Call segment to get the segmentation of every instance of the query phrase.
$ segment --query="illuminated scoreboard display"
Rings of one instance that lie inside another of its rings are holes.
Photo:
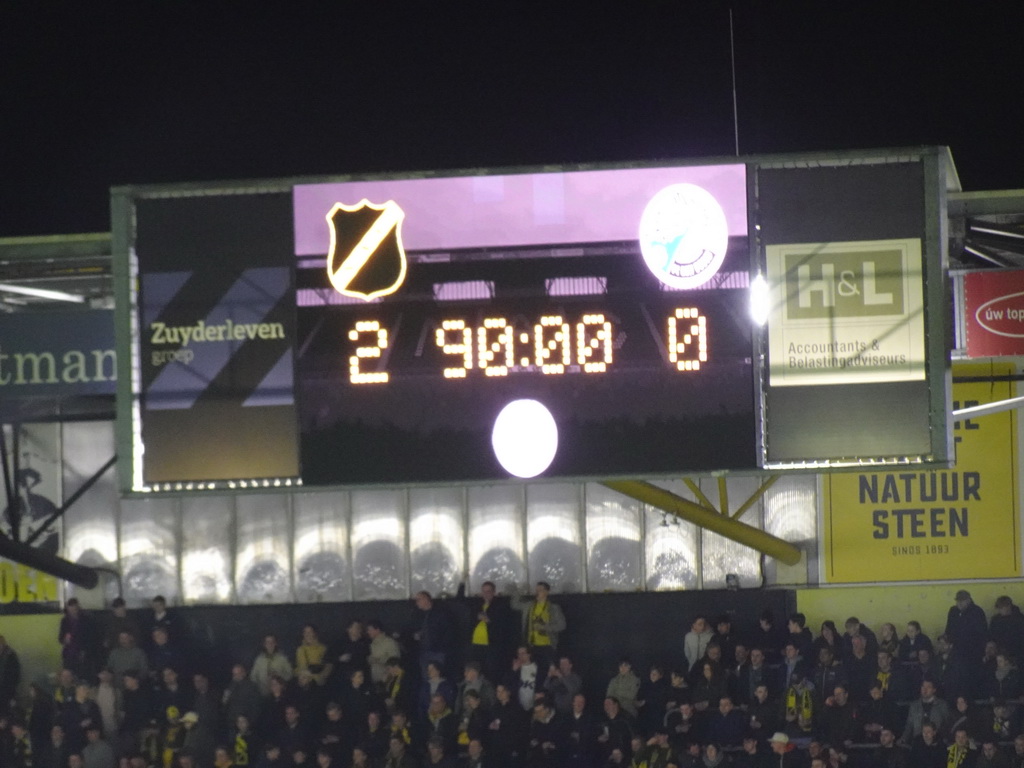
[[[360,486],[501,481],[511,478],[602,479],[888,463],[943,464],[951,456],[942,222],[947,153],[927,149],[769,158],[717,163],[418,176],[392,179],[289,180],[184,187],[125,187],[112,194],[118,341],[118,436],[125,492],[288,486]]]
[[[745,168],[731,165],[363,182],[299,186],[294,191],[297,268],[297,394],[300,416],[302,480],[306,483],[414,482],[497,479],[518,476],[600,477],[756,466],[751,324],[748,308],[750,257],[746,234]]]

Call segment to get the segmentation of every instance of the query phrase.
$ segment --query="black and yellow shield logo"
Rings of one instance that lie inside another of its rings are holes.
[[[364,199],[354,206],[336,203],[327,216],[331,239],[327,262],[327,272],[332,285],[339,293],[369,301],[374,298],[394,293],[403,283],[408,268],[401,236],[401,229],[405,214],[397,202],[391,201],[378,205]]]

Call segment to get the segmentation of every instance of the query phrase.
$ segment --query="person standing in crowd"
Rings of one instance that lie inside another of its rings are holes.
[[[420,612],[419,625],[413,636],[419,644],[419,663],[421,675],[426,676],[428,663],[434,662],[443,670],[446,666],[452,643],[452,622],[446,611],[434,601],[430,593],[426,591],[420,591],[415,596],[414,600],[416,608]]]
[[[733,619],[727,614],[722,614],[717,618],[712,642],[717,643],[722,650],[723,658],[727,664],[734,660],[737,646],[741,644],[741,640],[733,630]]]
[[[1006,652],[1019,663],[1024,661],[1024,615],[1009,596],[1004,595],[997,598],[994,605],[996,612],[991,618],[989,628],[989,635],[996,643],[998,647]]]
[[[467,659],[480,663],[481,669],[486,676],[494,680],[500,673],[508,651],[510,638],[513,632],[508,600],[498,596],[495,584],[491,581],[485,581],[481,586],[479,596],[471,599],[470,606],[472,617]]]
[[[254,660],[249,678],[259,687],[261,695],[266,696],[270,691],[270,681],[275,675],[285,681],[291,680],[293,673],[292,665],[285,654],[280,650],[276,634],[265,634],[261,649]]]
[[[787,625],[788,631],[788,635],[787,640],[795,643],[799,651],[801,657],[809,661],[813,660],[813,637],[811,631],[806,625],[806,617],[803,613],[795,612],[789,616]]]
[[[662,665],[654,664],[649,669],[647,679],[642,681],[637,702],[640,712],[640,724],[646,734],[653,733],[654,728],[663,724],[664,717],[668,710],[668,702],[671,694],[669,680]]]
[[[341,641],[334,655],[337,660],[336,677],[345,684],[350,678],[351,670],[358,669],[368,672],[367,658],[370,650],[370,640],[366,635],[363,621],[353,620],[346,627],[345,636]]]
[[[559,657],[557,665],[551,666],[544,684],[544,689],[552,701],[556,712],[563,715],[568,715],[571,711],[573,698],[583,690],[583,682],[581,678],[574,670],[573,662],[568,656],[563,654]]]
[[[704,658],[706,650],[714,635],[703,615],[694,618],[690,630],[684,637],[684,655],[687,661],[688,673],[692,674],[698,662]]]
[[[139,627],[135,619],[128,615],[125,600],[120,596],[111,601],[111,609],[106,621],[103,645],[103,650],[108,653],[118,646],[121,632],[128,632],[134,639],[137,646],[141,639]]]
[[[784,654],[783,666],[781,670],[783,677],[782,683],[784,687],[788,688],[791,684],[792,675],[796,672],[800,673],[802,677],[809,679],[810,675],[809,664],[809,660],[805,660],[800,653],[799,647],[795,641],[789,639],[783,648]]]
[[[516,693],[516,698],[522,708],[526,712],[531,712],[537,691],[542,688],[544,681],[543,672],[533,657],[529,647],[522,645],[517,649],[516,656],[512,663],[510,682],[513,689]]]
[[[175,642],[179,641],[177,624],[173,616],[168,610],[166,599],[161,595],[156,595],[150,602],[152,614],[150,615],[147,630],[147,635],[152,637],[152,631],[158,627],[163,628],[167,636],[171,641]]]
[[[148,660],[144,651],[138,647],[135,637],[130,631],[124,630],[119,633],[116,646],[110,650],[107,659],[107,667],[113,672],[115,685],[120,686],[124,674],[129,671],[134,671],[145,677],[149,676]]]
[[[64,614],[59,625],[58,638],[62,648],[62,662],[65,668],[71,669],[76,675],[87,676],[95,673],[96,668],[94,656],[94,629],[91,619],[81,607],[77,598],[71,598],[66,602]]]
[[[15,651],[7,642],[4,636],[0,634],[0,717],[7,715],[15,701],[18,688],[21,681],[21,667],[18,655]]]
[[[152,637],[153,643],[148,655],[148,668],[152,676],[158,681],[163,669],[171,667],[177,670],[184,670],[186,666],[184,654],[172,643],[166,626],[161,625],[153,628]]]
[[[222,695],[222,705],[224,709],[224,718],[227,723],[235,723],[239,716],[244,716],[252,723],[257,722],[261,714],[262,702],[259,688],[249,677],[246,667],[242,663],[232,665],[230,682]]]
[[[326,647],[320,640],[318,629],[312,624],[307,624],[303,627],[301,642],[296,651],[296,662],[295,669],[296,673],[306,670],[310,672],[319,686],[324,686],[333,672],[334,666],[329,660]]]
[[[955,604],[949,609],[944,634],[952,645],[951,659],[962,671],[965,681],[978,681],[985,645],[988,638],[988,621],[982,608],[974,603],[969,592],[962,589],[955,594]]]
[[[786,639],[784,628],[776,625],[774,614],[771,609],[765,609],[760,615],[753,645],[762,648],[767,663],[774,664],[780,661],[782,653],[782,646]]]
[[[370,642],[367,660],[369,667],[371,684],[379,690],[384,684],[387,677],[387,664],[390,659],[401,657],[401,651],[397,641],[385,632],[382,623],[376,619],[371,619],[366,626],[366,632]]]
[[[606,697],[615,698],[624,712],[634,721],[638,716],[637,697],[639,693],[640,685],[639,677],[633,672],[631,661],[624,656],[619,662],[618,673],[610,679],[606,691]]]
[[[561,608],[558,604],[550,600],[551,585],[545,581],[537,581],[533,599],[520,599],[516,604],[522,611],[525,640],[539,668],[545,673],[554,660],[558,645],[560,635],[566,628],[566,620]]]

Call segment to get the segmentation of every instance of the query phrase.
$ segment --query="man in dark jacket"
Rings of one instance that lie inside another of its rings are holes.
[[[950,608],[947,617],[945,634],[952,645],[952,654],[955,660],[961,664],[967,679],[981,681],[980,673],[983,653],[988,636],[988,623],[984,611],[974,603],[969,592],[965,590],[959,590],[955,596],[955,605]]]
[[[441,670],[445,670],[448,659],[449,650],[452,646],[452,620],[443,608],[434,602],[429,592],[423,591],[417,593],[414,599],[416,607],[420,613],[419,626],[413,636],[419,643],[419,660],[421,673],[425,678],[427,663],[436,662]]]
[[[1024,615],[1008,595],[998,597],[995,603],[996,614],[991,618],[989,631],[991,639],[995,641],[998,647],[1004,650],[1020,663],[1024,663]]]
[[[873,751],[870,766],[874,768],[909,768],[909,752],[896,744],[896,736],[890,728],[883,728],[879,736],[879,747]]]

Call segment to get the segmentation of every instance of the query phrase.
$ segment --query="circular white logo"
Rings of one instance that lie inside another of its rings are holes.
[[[665,285],[678,289],[692,289],[708,281],[721,268],[728,246],[728,228],[724,210],[715,198],[706,190],[694,184],[682,183],[667,186],[655,194],[644,209],[640,222],[639,239],[642,255],[649,269]]]
[[[512,475],[523,478],[535,477],[547,469],[555,457],[558,446],[558,430],[553,415],[542,403],[531,399],[519,399],[505,405],[495,420],[492,432],[492,444],[496,457],[503,468]]]

